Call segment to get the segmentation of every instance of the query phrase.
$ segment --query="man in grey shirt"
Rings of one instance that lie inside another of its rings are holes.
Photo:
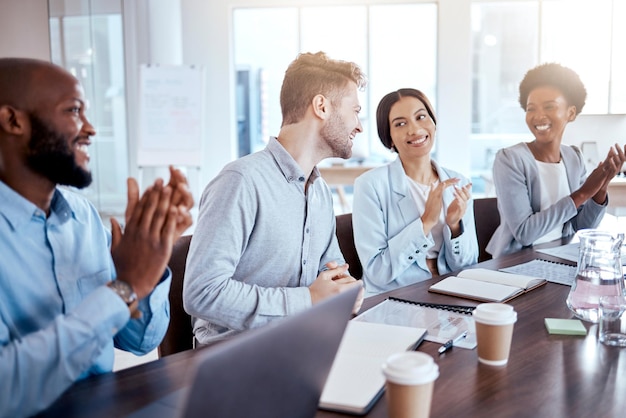
[[[336,239],[332,195],[315,166],[322,160],[331,157],[350,158],[354,136],[363,130],[358,115],[361,109],[357,93],[366,83],[364,75],[356,64],[329,59],[323,52],[300,54],[290,65],[285,73],[280,98],[283,120],[279,135],[271,138],[265,149],[230,163],[207,186],[200,200],[198,223],[191,242],[187,263],[183,293],[184,309],[194,317],[194,334],[199,343],[207,344],[238,332],[265,324],[273,319],[294,314],[332,295],[362,284],[350,276]],[[362,295],[355,304],[355,313],[361,307]]]

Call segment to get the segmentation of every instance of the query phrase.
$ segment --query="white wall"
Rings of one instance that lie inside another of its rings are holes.
[[[469,17],[471,5],[469,0],[439,0],[437,87],[438,92],[437,137],[439,142],[437,152],[437,161],[443,166],[452,168],[469,177],[470,173],[470,159],[471,105],[471,82],[472,78],[471,59],[471,26]]]
[[[579,145],[583,142],[595,141],[598,145],[597,149],[600,160],[605,157],[610,147],[617,143],[623,147],[626,142],[626,115],[579,115],[575,121],[569,123],[564,134],[563,142],[568,144]],[[584,156],[591,157],[589,154]]]
[[[0,57],[20,57],[50,60],[48,5],[47,1],[41,0],[0,0]]]
[[[231,11],[227,0],[181,0],[182,9],[183,47],[183,58],[184,64],[204,66],[206,71],[206,107],[204,160],[205,164],[202,168],[202,186],[217,174],[222,167],[236,157],[237,136],[234,97],[234,71],[231,41]]]

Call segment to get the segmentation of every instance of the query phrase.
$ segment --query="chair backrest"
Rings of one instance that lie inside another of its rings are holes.
[[[352,221],[352,213],[347,213],[336,216],[336,233],[340,249],[343,255],[345,260],[349,265],[349,270],[352,276],[357,279],[362,279],[362,267],[356,249],[354,239]]]
[[[160,358],[161,357],[193,348],[193,332],[191,322],[191,316],[184,311],[182,298],[183,284],[187,255],[192,235],[186,235],[180,237],[174,245],[169,263],[169,266],[172,272],[172,278],[169,296],[170,306],[170,323],[167,331],[158,349]]]
[[[492,258],[491,254],[487,253],[485,249],[490,239],[500,223],[500,217],[497,206],[497,200],[494,196],[489,198],[484,198],[474,199],[474,216],[479,249],[479,255],[478,260],[479,262],[488,260]]]

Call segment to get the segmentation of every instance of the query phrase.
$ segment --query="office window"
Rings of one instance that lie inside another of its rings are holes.
[[[623,1],[601,0],[591,2],[583,0],[511,0],[507,1],[473,1],[472,8],[473,85],[471,138],[472,144],[471,169],[475,178],[482,177],[489,181],[494,154],[497,150],[517,142],[533,139],[525,124],[523,111],[518,102],[518,86],[526,71],[540,63],[549,62],[559,62],[574,69],[580,76],[588,91],[588,97],[583,113],[590,114],[626,113],[626,38],[626,30],[623,23],[626,19],[626,5]]]
[[[626,2],[622,1],[614,1],[612,5],[613,8],[612,13],[612,42],[611,61],[612,65],[611,72],[610,89],[609,93],[610,99],[609,106],[610,112],[618,114],[626,114],[626,23]]]
[[[526,131],[523,114],[518,102],[518,84],[527,70],[536,65],[538,50],[538,2],[498,2],[496,3],[474,4],[472,8],[473,84],[473,95],[472,132],[487,134],[509,134],[522,133]]]
[[[540,62],[558,62],[573,69],[578,73],[586,87],[588,95],[583,111],[587,114],[601,114],[612,113],[609,107],[609,91],[611,71],[611,28],[612,0],[596,0],[592,2],[580,0],[544,0],[542,4],[541,27],[541,51]]]
[[[588,100],[583,112],[589,114],[626,113],[626,56],[623,52],[626,48],[626,29],[623,24],[626,19],[626,3],[613,0],[599,0],[591,3],[584,0],[548,0],[475,2],[472,6],[473,84],[473,97],[472,132],[475,138],[487,138],[492,134],[508,136],[527,132],[517,103],[519,83],[527,70],[542,62],[559,62],[574,69],[580,76],[588,91]]]
[[[496,151],[501,148],[528,138],[528,131],[526,127],[523,111],[518,102],[518,84],[527,70],[536,65],[538,50],[538,5],[536,1],[520,2],[502,2],[478,3],[472,5],[472,52],[473,56],[472,103],[471,168],[474,191],[488,195],[492,194],[491,170]]]
[[[236,98],[239,156],[241,156],[263,149],[270,135],[277,135],[281,122],[281,114],[279,100],[279,94],[285,69],[298,53],[298,10],[294,8],[272,8],[270,9],[235,9],[234,14],[234,54],[236,69]],[[256,30],[262,26],[262,31]]]
[[[399,88],[412,87],[425,92],[436,112],[437,106],[436,74],[437,68],[437,4],[405,4],[403,5],[376,5],[370,7],[369,28],[369,47],[370,57],[368,75],[371,81],[368,86],[370,100],[368,105],[371,109],[370,140],[372,154],[389,156],[391,152],[381,144],[376,132],[375,110],[381,98],[386,94]],[[437,140],[435,147],[439,144]]]
[[[365,66],[368,60],[367,35],[367,6],[332,6],[328,7],[301,7],[300,30],[301,36],[300,51],[316,52],[323,51],[331,57],[357,63],[366,71]],[[363,156],[369,153],[362,134],[356,138],[353,154]],[[368,120],[369,108],[365,91],[359,91],[359,98],[362,108],[360,115],[362,120]],[[324,30],[320,32],[319,28],[323,21]]]
[[[62,0],[49,0],[51,50],[53,62],[65,68],[77,77],[83,86],[88,104],[87,116],[97,132],[90,147],[90,166],[94,175],[94,180],[91,186],[81,191],[96,207],[101,213],[116,214],[125,207],[126,195],[126,179],[128,175],[127,137],[126,122],[123,32],[122,28],[121,1],[97,0],[85,0],[68,5]]]
[[[423,90],[436,106],[436,86],[437,6],[433,3],[386,5],[381,4],[340,6],[271,8],[237,8],[233,12],[234,44],[237,86],[236,100],[240,155],[263,148],[269,135],[276,135],[280,128],[281,118],[279,94],[285,69],[298,53],[323,51],[333,58],[353,61],[359,64],[368,76],[368,88],[359,95],[363,109],[361,115],[364,132],[357,137],[353,151],[353,158],[386,161],[394,156],[381,145],[376,133],[375,108],[384,94],[402,87],[414,87]],[[263,27],[264,31],[257,31],[256,27]]]

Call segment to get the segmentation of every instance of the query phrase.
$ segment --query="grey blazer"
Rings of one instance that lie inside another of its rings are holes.
[[[590,199],[577,209],[570,196],[566,196],[547,209],[540,212],[541,192],[539,174],[535,159],[526,143],[519,143],[510,147],[499,150],[496,155],[493,167],[493,176],[501,221],[485,250],[495,257],[517,251],[526,246],[532,245],[536,240],[555,228],[562,224],[562,236],[571,235],[580,229],[597,227],[605,213],[608,199],[602,206]],[[561,157],[565,167],[570,191],[578,190],[586,178],[586,170],[582,154],[576,146],[561,145]]]

